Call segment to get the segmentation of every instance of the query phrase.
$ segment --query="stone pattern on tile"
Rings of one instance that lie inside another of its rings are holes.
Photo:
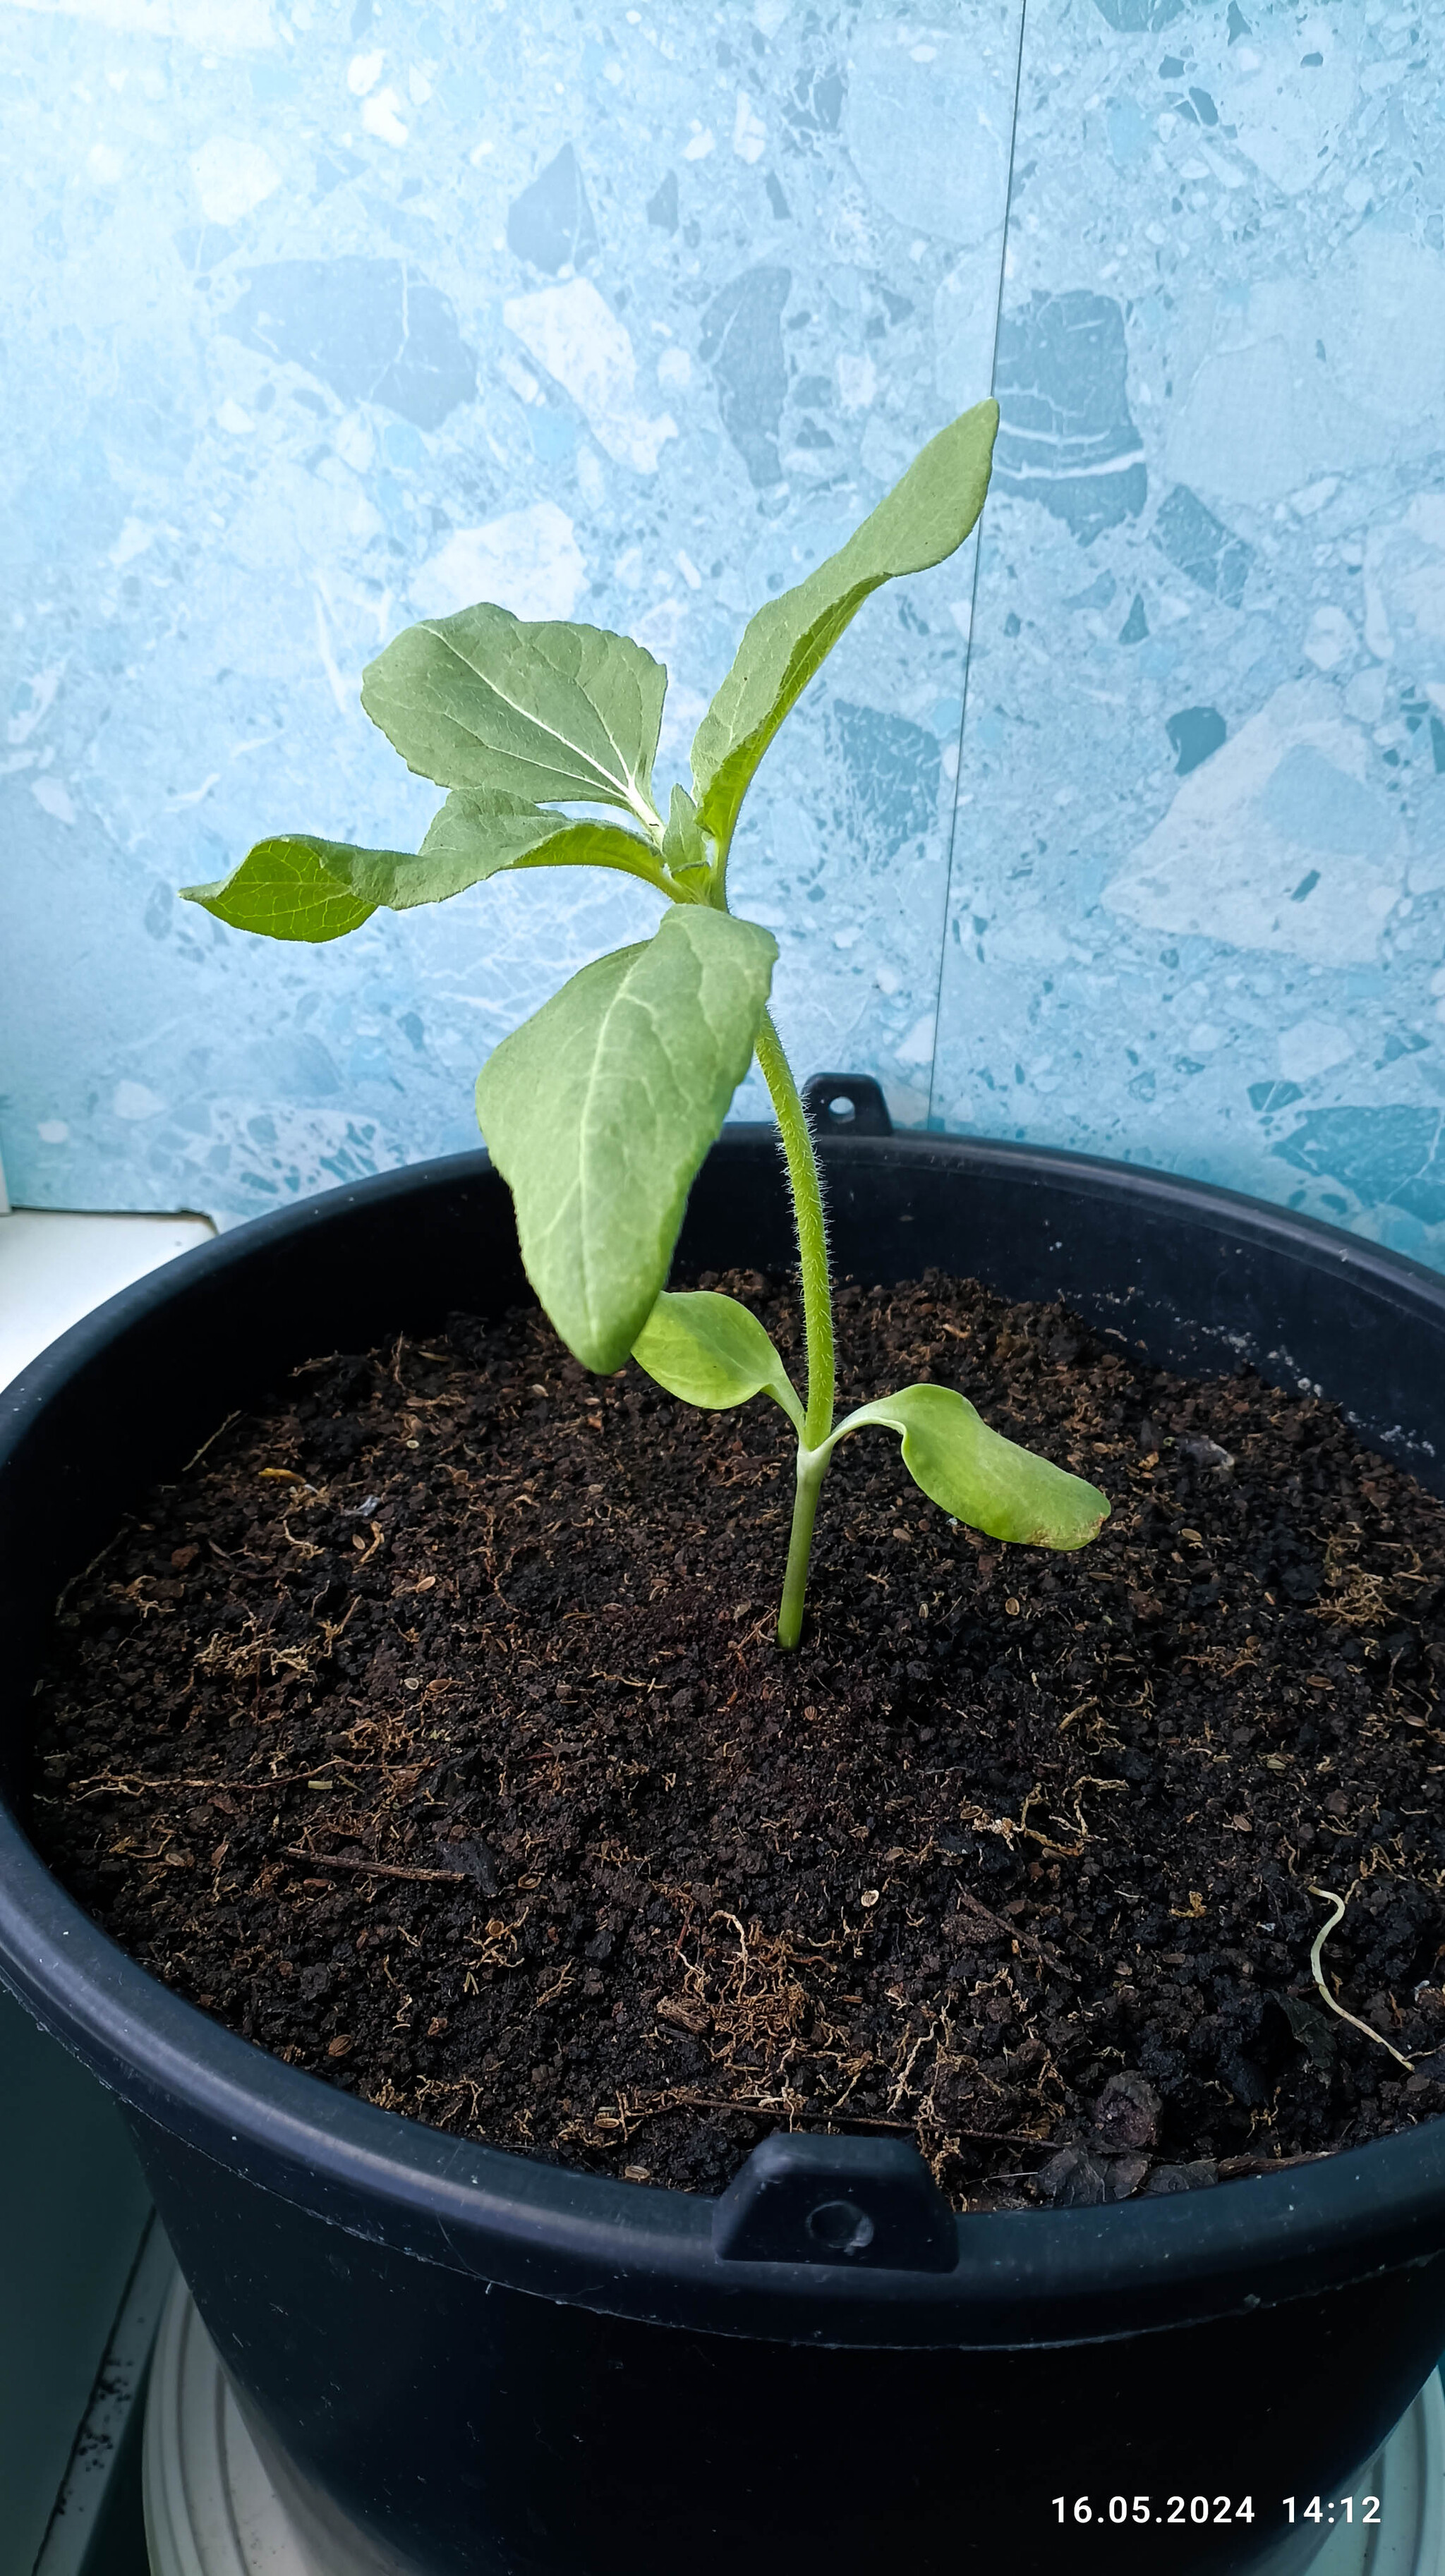
[[[1126,1157],[1257,1192],[1445,1266],[1445,243],[1445,26],[1434,11],[1358,0],[1317,8],[1248,0],[1034,0],[1027,11],[998,352],[1000,459],[981,539],[932,1108],[939,1124]]]
[[[179,885],[222,875],[261,832],[288,827],[414,847],[436,802],[359,714],[360,670],[403,624],[489,595],[527,616],[578,616],[637,635],[672,671],[661,771],[671,777],[752,608],[841,541],[925,439],[990,383],[1022,0],[983,0],[939,26],[895,0],[592,10],[563,1],[63,0],[0,8],[0,51],[16,134],[3,301],[9,738],[0,898],[0,1134],[13,1196],[33,1206],[200,1208],[225,1224],[331,1182],[474,1142],[471,1082],[488,1047],[578,965],[656,918],[641,890],[572,873],[507,881],[317,950],[249,941],[176,900]],[[785,936],[778,1009],[801,1071],[837,1063],[879,1071],[901,1118],[925,1116],[973,574],[972,553],[866,610],[760,778],[736,853],[738,900]]]

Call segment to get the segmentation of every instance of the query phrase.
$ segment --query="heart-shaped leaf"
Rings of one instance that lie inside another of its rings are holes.
[[[565,816],[505,795],[458,791],[450,794],[426,833],[419,856],[396,873],[393,891],[377,898],[397,908],[441,899],[503,870],[544,866],[596,865],[621,870],[661,887],[664,883],[652,845],[623,827],[594,818]],[[366,872],[359,881],[369,889],[373,878]]]
[[[777,1351],[761,1322],[742,1303],[715,1291],[675,1292],[662,1291],[633,1348],[632,1356],[668,1392],[702,1409],[725,1409],[748,1401],[763,1391],[773,1396],[802,1434],[805,1413]]]
[[[778,727],[866,598],[885,581],[933,566],[954,552],[970,533],[986,496],[998,419],[997,404],[988,399],[957,419],[926,446],[893,489],[839,550],[801,584],[766,603],[747,624],[734,663],[698,728],[691,755],[699,819],[726,851],[748,786]]]
[[[424,621],[399,635],[363,673],[362,705],[414,771],[448,787],[514,794],[533,802],[598,803],[619,806],[654,821],[650,783],[668,674],[644,648],[617,634],[578,623],[520,620],[501,607],[485,602],[446,619]]]
[[[1111,1509],[1105,1496],[1093,1486],[990,1429],[962,1394],[935,1384],[919,1384],[859,1408],[838,1425],[832,1440],[872,1423],[901,1433],[903,1462],[924,1493],[952,1517],[989,1536],[1009,1542],[1058,1550],[1075,1550],[1093,1539]]]
[[[703,905],[671,907],[651,941],[615,952],[582,969],[543,1008],[497,1047],[477,1080],[477,1115],[494,1162],[513,1190],[523,1263],[540,1300],[568,1348],[592,1370],[615,1370],[630,1352],[663,1287],[692,1179],[747,1068],[766,1005],[777,946],[770,932]]]
[[[349,846],[305,835],[280,835],[258,842],[227,878],[182,889],[183,896],[231,926],[274,938],[319,943],[342,936],[366,922],[380,898],[359,896],[351,884],[351,862],[362,857],[398,867],[416,863],[398,852],[358,852]]]
[[[504,870],[540,866],[595,865],[618,869],[667,890],[652,847],[638,835],[597,819],[568,817],[507,796],[455,793],[446,800],[417,854],[372,850],[295,835],[276,836],[257,844],[226,880],[182,890],[186,896],[233,926],[278,938],[319,942],[342,936],[383,906],[397,910],[442,901]]]

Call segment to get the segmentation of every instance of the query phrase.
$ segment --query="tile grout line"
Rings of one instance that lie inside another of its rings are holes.
[[[931,1133],[934,1125],[941,1019],[951,913],[952,889],[959,820],[959,803],[964,767],[964,741],[974,645],[975,618],[979,573],[984,539],[981,521],[976,540],[970,596],[969,632],[965,656],[957,746],[957,762],[950,819],[941,922],[925,1130]],[[1019,27],[1004,213],[1002,222],[995,317],[988,392],[994,392],[1012,207],[1012,194],[1029,0],[1020,0]]]

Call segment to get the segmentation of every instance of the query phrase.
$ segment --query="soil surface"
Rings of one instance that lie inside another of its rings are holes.
[[[771,1404],[716,1416],[685,1410],[636,1370],[589,1378],[530,1309],[491,1325],[457,1316],[444,1340],[310,1362],[259,1413],[227,1421],[179,1481],[156,1491],[66,1598],[40,1709],[32,1827],[46,1856],[96,1919],[152,1972],[249,2039],[373,2103],[500,2146],[615,2175],[713,2193],[778,2125],[913,2135],[958,2209],[1084,2202],[1196,2187],[1398,2130],[1445,2107],[1445,1753],[1435,1689],[1445,1650],[1445,1506],[1360,1447],[1333,1407],[1247,1373],[1186,1385],[1057,1306],[1009,1307],[975,1285],[934,1277],[900,1288],[844,1288],[838,1328],[848,1402],[924,1376],[960,1387],[993,1424],[1102,1485],[1114,1514],[1091,1549],[1060,1557],[980,1540],[923,1500],[882,1431],[843,1443],[822,1499],[808,1629],[795,1658],[772,1641],[791,1495],[790,1433]],[[794,1349],[792,1289],[749,1273],[728,1285]],[[1321,1956],[1338,2017],[1311,1976],[1311,1945],[1333,1914],[1325,1890],[1349,1901]]]

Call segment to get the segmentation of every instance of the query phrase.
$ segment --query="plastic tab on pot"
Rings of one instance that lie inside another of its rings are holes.
[[[756,2148],[715,2206],[712,2246],[721,2259],[938,2272],[952,2272],[958,2260],[958,2225],[915,2148],[905,2141],[773,2134]]]
[[[827,1072],[812,1076],[803,1087],[803,1100],[816,1131],[873,1137],[892,1135],[894,1127],[881,1089],[875,1078],[853,1074]]]

